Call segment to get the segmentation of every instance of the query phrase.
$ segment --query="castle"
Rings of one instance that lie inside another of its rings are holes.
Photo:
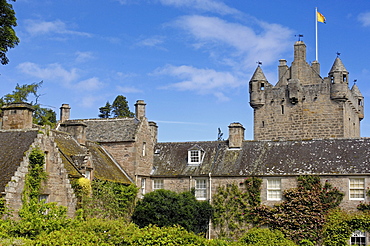
[[[234,122],[229,125],[229,136],[227,140],[191,142],[157,142],[157,125],[146,118],[146,103],[139,99],[135,105],[135,117],[129,118],[97,119],[69,119],[71,109],[68,104],[63,104],[57,129],[39,129],[32,125],[32,108],[28,104],[10,105],[3,107],[2,128],[0,135],[0,169],[7,171],[0,174],[0,192],[15,212],[21,207],[21,195],[28,164],[27,157],[31,149],[37,146],[45,152],[46,167],[49,177],[44,192],[49,201],[54,201],[69,208],[68,213],[72,216],[76,203],[69,179],[75,177],[86,177],[125,183],[133,183],[140,187],[140,196],[157,189],[166,189],[179,192],[194,189],[197,199],[211,201],[218,187],[234,183],[241,184],[247,177],[256,176],[262,179],[261,196],[263,204],[272,205],[282,200],[282,191],[296,186],[296,177],[305,174],[319,175],[322,180],[327,180],[345,194],[341,206],[348,210],[355,210],[358,203],[370,201],[366,194],[366,187],[370,187],[370,139],[360,137],[360,122],[364,117],[364,99],[356,83],[350,90],[348,86],[349,73],[338,56],[325,79],[320,76],[320,64],[316,61],[309,65],[306,61],[306,45],[301,41],[294,43],[294,59],[289,67],[286,60],[280,60],[279,69],[279,79],[275,87],[268,82],[260,66],[255,71],[249,83],[250,105],[254,110],[254,140],[244,140],[245,129],[240,123]]]

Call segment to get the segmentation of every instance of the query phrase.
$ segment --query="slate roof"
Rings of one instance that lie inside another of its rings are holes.
[[[139,125],[139,121],[135,118],[110,118],[106,119],[95,119],[73,120],[76,121],[84,122],[87,126],[86,131],[86,138],[91,141],[98,142],[111,142],[134,141],[136,136]],[[74,122],[71,120],[67,122]]]
[[[241,149],[237,150],[233,149],[228,149],[227,141],[223,141],[170,143],[158,143],[156,146],[156,153],[154,160],[153,176],[205,176],[212,172],[212,176],[229,176],[272,175],[270,176],[313,174],[325,174],[329,175],[334,174],[370,174],[370,138],[362,138],[360,139],[337,139],[294,141],[244,141]],[[187,151],[195,145],[200,146],[205,152],[203,163],[198,166],[187,164]]]
[[[335,60],[333,65],[329,73],[329,74],[331,73],[343,71],[344,72],[348,72],[343,63],[339,57],[338,56]]]
[[[22,160],[23,160],[24,154],[30,147],[33,142],[37,136],[38,130],[28,130],[24,131],[16,130],[10,131],[0,131],[0,192],[4,192],[6,184],[10,181]]]
[[[133,182],[128,177],[124,170],[120,168],[120,166],[116,163],[102,147],[97,144],[93,142],[87,142],[86,145],[90,152],[91,153],[94,167],[94,177],[98,179],[128,184],[130,184]]]

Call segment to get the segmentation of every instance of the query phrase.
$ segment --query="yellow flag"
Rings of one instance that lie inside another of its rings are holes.
[[[317,12],[317,21],[319,22],[326,23],[326,19],[321,13]]]

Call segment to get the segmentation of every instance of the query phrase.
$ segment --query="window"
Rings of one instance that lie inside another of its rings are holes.
[[[281,179],[268,179],[267,182],[267,200],[281,200]]]
[[[199,150],[192,150],[188,151],[188,163],[191,164],[200,164],[202,162],[202,158],[201,153],[203,153]]]
[[[207,180],[205,179],[196,179],[195,190],[195,196],[197,199],[198,200],[206,200],[207,198]]]
[[[364,232],[357,230],[353,232],[350,240],[350,245],[366,245],[366,236],[365,232]]]
[[[146,142],[143,142],[142,151],[142,156],[146,156]]]
[[[49,195],[45,194],[41,194],[41,196],[40,194],[38,200],[39,202],[44,201],[45,204],[46,202],[47,204]]]
[[[364,178],[352,178],[350,179],[349,196],[350,200],[364,200],[365,196],[365,182]]]
[[[141,180],[141,195],[145,195],[145,192],[146,180],[147,179],[143,178]]]
[[[153,180],[153,190],[164,189],[164,184],[163,180]]]

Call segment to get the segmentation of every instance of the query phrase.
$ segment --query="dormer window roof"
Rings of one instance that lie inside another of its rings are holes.
[[[204,150],[199,146],[197,145],[195,145],[189,149],[188,150],[188,164],[191,165],[199,165],[203,162],[204,154]]]

